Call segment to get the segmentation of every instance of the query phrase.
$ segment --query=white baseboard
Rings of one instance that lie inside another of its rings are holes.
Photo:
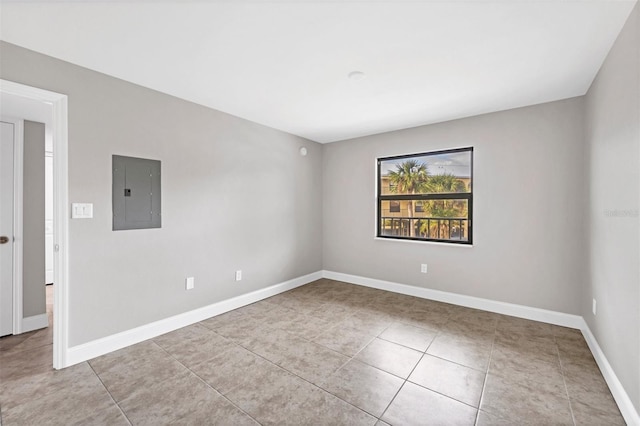
[[[262,289],[177,315],[83,344],[71,347],[67,350],[65,367],[80,363],[105,354],[158,336],[212,317],[247,305],[295,288],[322,278],[322,271],[306,275]]]
[[[559,312],[474,297],[391,282],[324,270],[322,274],[323,278],[346,282],[369,287],[437,301],[508,315],[581,330],[590,349],[598,365],[627,424],[635,426],[640,426],[640,416],[596,340],[583,317]]]
[[[49,323],[48,321],[48,317],[46,313],[41,314],[23,318],[21,328],[21,333],[24,333],[48,327]]]
[[[583,318],[583,325],[581,329],[587,343],[597,363],[627,424],[631,426],[640,426],[640,414],[639,414],[607,359],[605,355],[587,324]]]
[[[577,329],[581,329],[584,321],[581,316],[525,306],[475,297],[408,285],[324,270],[322,274],[324,278],[341,281],[402,294],[468,307],[501,314],[543,322]]]

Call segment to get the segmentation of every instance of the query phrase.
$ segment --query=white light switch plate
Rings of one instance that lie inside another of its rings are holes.
[[[72,203],[71,217],[75,219],[82,219],[93,218],[93,203]]]

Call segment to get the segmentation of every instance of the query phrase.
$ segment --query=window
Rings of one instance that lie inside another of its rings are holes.
[[[473,147],[383,158],[378,158],[378,200],[377,209],[378,237],[387,238],[467,244],[472,244],[472,209]]]

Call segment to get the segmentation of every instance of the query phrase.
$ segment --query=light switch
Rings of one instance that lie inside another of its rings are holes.
[[[185,281],[186,286],[186,290],[189,290],[194,289],[194,277],[187,277]]]
[[[72,203],[72,218],[77,219],[84,219],[93,218],[93,203]]]

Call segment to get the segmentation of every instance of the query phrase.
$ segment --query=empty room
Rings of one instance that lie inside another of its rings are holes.
[[[263,0],[213,1],[0,1],[0,280],[0,425],[471,425],[640,425],[640,7],[636,0],[522,1],[279,1]]]

